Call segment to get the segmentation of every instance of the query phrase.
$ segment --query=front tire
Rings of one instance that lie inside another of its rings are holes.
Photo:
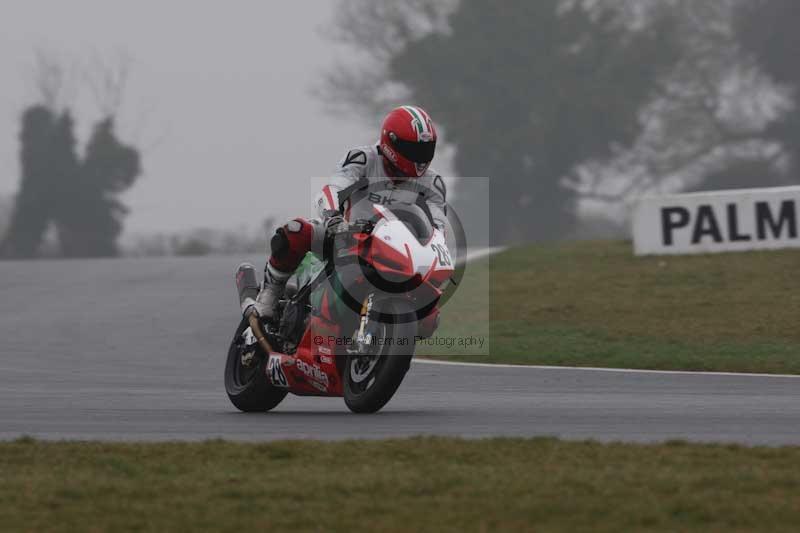
[[[417,333],[417,321],[404,322],[395,320],[391,322],[381,324],[383,345],[378,347],[377,359],[365,374],[359,366],[363,366],[363,357],[348,355],[345,366],[344,383],[344,399],[347,406],[353,413],[375,413],[387,404],[399,387],[410,367],[410,363],[414,353],[414,340]],[[411,304],[404,300],[388,299],[375,304],[376,312],[394,316],[402,316],[413,312]]]
[[[273,409],[284,399],[288,391],[274,386],[268,381],[266,373],[267,357],[265,357],[261,348],[257,348],[256,359],[251,367],[247,367],[242,364],[240,347],[237,342],[249,325],[243,318],[229,347],[225,369],[225,386],[228,397],[236,408],[244,412],[264,412]]]

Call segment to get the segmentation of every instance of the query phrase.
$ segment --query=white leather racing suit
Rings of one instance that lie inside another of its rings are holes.
[[[256,300],[245,298],[241,301],[244,314],[251,308],[255,308],[260,316],[271,317],[277,300],[282,293],[287,280],[310,250],[322,256],[326,231],[329,222],[341,212],[347,222],[363,219],[368,220],[375,216],[374,205],[416,204],[428,214],[438,229],[445,232],[447,211],[445,186],[441,177],[429,168],[422,177],[393,180],[387,175],[382,156],[377,145],[356,147],[348,151],[329,180],[315,198],[315,207],[318,217],[310,220],[297,218],[286,223],[277,230],[270,243],[271,253],[264,272],[264,284]]]
[[[347,221],[370,218],[375,215],[371,208],[372,204],[378,204],[390,207],[395,203],[424,204],[429,210],[435,225],[443,231],[446,226],[446,189],[443,179],[429,168],[422,177],[394,181],[387,175],[382,156],[377,145],[352,148],[341,161],[328,184],[324,186],[315,199],[315,206],[318,216],[322,219],[332,210],[342,209]]]

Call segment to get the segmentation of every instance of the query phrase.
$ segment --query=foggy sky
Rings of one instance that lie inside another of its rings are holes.
[[[81,60],[97,55],[108,59],[124,49],[134,60],[121,116],[120,131],[124,141],[131,140],[142,148],[145,173],[123,199],[132,211],[126,222],[126,236],[156,231],[178,231],[200,226],[227,228],[256,225],[271,212],[282,218],[310,212],[309,177],[329,173],[348,146],[372,142],[378,136],[378,125],[326,115],[309,91],[324,69],[344,53],[322,38],[319,30],[331,17],[332,1],[275,2],[240,0],[235,2],[175,0],[167,2],[143,1],[75,0],[68,2],[0,0],[0,64],[3,82],[0,86],[0,195],[11,195],[18,189],[18,136],[20,110],[34,102],[32,67],[35,49],[42,48],[62,55],[67,60]],[[89,125],[101,115],[88,91],[80,91],[70,100],[78,109],[79,141],[85,141]]]

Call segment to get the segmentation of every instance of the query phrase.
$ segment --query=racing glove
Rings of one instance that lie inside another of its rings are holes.
[[[348,230],[349,226],[347,222],[339,211],[325,211],[323,222],[327,236],[333,236],[337,234],[346,232]]]

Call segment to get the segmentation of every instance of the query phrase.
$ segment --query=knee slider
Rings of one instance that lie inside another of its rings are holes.
[[[276,269],[283,272],[293,272],[297,267],[311,247],[313,235],[313,225],[302,219],[294,219],[277,229],[270,242],[271,252],[270,264]]]

